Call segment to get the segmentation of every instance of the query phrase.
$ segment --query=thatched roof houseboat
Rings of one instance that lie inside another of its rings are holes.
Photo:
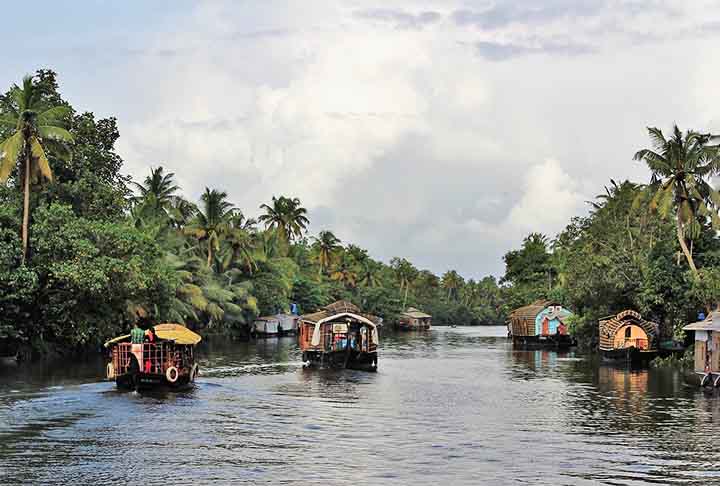
[[[575,340],[568,334],[566,320],[574,314],[557,302],[544,300],[539,300],[530,305],[516,309],[510,315],[508,321],[508,333],[516,346],[533,348],[538,347],[550,347],[561,348],[575,345]]]
[[[298,339],[302,354],[303,361],[309,365],[323,365],[372,371],[377,371],[377,348],[379,343],[378,328],[382,321],[379,317],[364,313],[355,305],[347,301],[339,301],[324,307],[315,313],[301,316],[298,331]]]
[[[658,355],[658,342],[659,324],[644,319],[638,312],[631,310],[626,310],[616,315],[609,316],[599,321],[599,348],[602,358],[607,361],[619,361],[636,364],[648,362]]]
[[[256,337],[266,337],[292,335],[296,334],[299,316],[291,314],[284,314],[282,313],[271,316],[265,316],[257,318],[253,323],[252,331]]]
[[[426,330],[430,329],[431,325],[432,316],[421,311],[413,307],[409,307],[406,311],[401,314],[398,323],[398,330]]]

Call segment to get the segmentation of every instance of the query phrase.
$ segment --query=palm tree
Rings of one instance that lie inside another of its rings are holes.
[[[331,231],[321,231],[316,239],[314,237],[317,254],[317,258],[319,265],[319,271],[321,274],[326,272],[332,263],[335,252],[341,248],[340,241]]]
[[[349,259],[343,258],[338,265],[334,272],[330,276],[331,279],[343,284],[347,288],[352,289],[357,286],[358,276],[356,271]]]
[[[653,148],[640,150],[634,156],[634,160],[646,162],[652,173],[651,181],[646,190],[652,197],[649,204],[651,210],[657,210],[662,217],[668,217],[671,213],[675,213],[677,238],[693,275],[697,278],[698,273],[692,254],[692,247],[688,247],[687,240],[691,241],[698,237],[704,224],[709,218],[716,229],[720,227],[720,219],[717,214],[720,207],[720,194],[712,188],[708,182],[709,178],[720,173],[720,153],[717,145],[709,145],[714,136],[688,130],[684,135],[675,124],[671,138],[667,140],[661,130],[653,127],[648,129]]]
[[[12,170],[16,165],[23,164],[24,198],[22,233],[23,254],[22,259],[23,265],[27,259],[29,236],[30,196],[30,180],[39,181],[40,176],[51,181],[52,173],[46,152],[46,148],[59,158],[69,160],[70,152],[66,145],[73,141],[73,137],[64,127],[64,121],[72,112],[68,106],[52,106],[43,100],[41,92],[34,83],[31,76],[25,76],[22,88],[16,85],[11,89],[9,97],[11,102],[4,113],[0,114],[0,125],[12,132],[0,145],[0,183],[6,182]]]
[[[197,206],[193,203],[179,196],[173,199],[170,203],[170,206],[167,208],[168,214],[173,225],[178,229],[184,228],[198,212]]]
[[[464,283],[462,278],[455,270],[451,270],[446,272],[442,277],[441,286],[447,290],[447,296],[448,300],[453,296],[457,296],[458,291],[463,284]]]
[[[224,191],[212,190],[206,188],[201,198],[202,206],[192,223],[185,230],[194,236],[200,241],[206,241],[207,245],[207,266],[210,267],[213,259],[213,251],[218,251],[220,248],[220,239],[227,233],[230,228],[230,223],[235,211],[234,205],[226,200],[228,194]]]
[[[358,283],[363,286],[368,287],[380,287],[380,263],[368,258],[358,265],[360,265],[358,276]]]
[[[237,227],[233,224],[229,229],[225,237],[225,239],[228,249],[223,258],[223,268],[229,268],[235,265],[239,265],[245,268],[250,275],[258,268],[256,260],[256,255],[257,251],[253,235],[251,234],[241,226]]]
[[[137,203],[142,203],[149,204],[158,210],[169,210],[178,196],[176,194],[179,189],[174,180],[175,173],[165,173],[163,166],[156,168],[151,168],[150,176],[147,176],[142,184],[133,181],[132,183],[140,194],[132,199]]]
[[[272,205],[263,204],[259,207],[266,213],[259,216],[258,221],[265,224],[266,228],[271,228],[276,230],[285,243],[290,243],[293,238],[300,237],[307,228],[309,221],[306,216],[307,210],[301,206],[300,200],[296,198],[291,199],[283,196],[277,198],[273,196],[272,201]]]

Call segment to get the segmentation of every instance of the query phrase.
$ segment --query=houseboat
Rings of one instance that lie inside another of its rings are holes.
[[[688,375],[688,381],[703,386],[709,386],[716,387],[720,386],[720,311],[713,311],[705,319],[688,325],[683,328],[684,331],[693,331],[695,335],[694,338],[694,361],[693,372]]]
[[[516,309],[510,315],[508,321],[508,336],[512,338],[514,346],[524,348],[567,348],[576,345],[574,338],[568,334],[566,320],[573,314],[557,302],[541,300],[527,306]]]
[[[599,321],[599,348],[601,356],[604,361],[611,361],[638,364],[648,363],[658,355],[658,344],[659,324],[645,320],[638,312],[631,310],[626,310],[616,315],[609,316]]]
[[[358,307],[348,301],[338,301],[325,307],[314,313],[300,316],[298,339],[302,354],[303,362],[310,366],[322,366],[377,371],[377,348],[379,343],[378,328],[382,320],[378,317],[363,313]]]
[[[194,347],[202,340],[199,335],[180,324],[165,323],[154,326],[146,332],[146,340],[141,344],[132,344],[130,334],[114,338],[105,343],[105,347],[110,351],[110,359],[106,368],[107,379],[115,381],[118,388],[138,390],[167,387],[172,388],[181,388],[194,382],[199,372],[199,365],[195,362]]]
[[[279,314],[271,316],[259,317],[254,321],[252,331],[257,337],[267,337],[293,335],[296,334],[299,316],[291,314]]]
[[[398,323],[397,328],[402,331],[415,330],[429,330],[431,327],[432,316],[421,311],[413,307],[409,307],[406,311],[401,314]]]

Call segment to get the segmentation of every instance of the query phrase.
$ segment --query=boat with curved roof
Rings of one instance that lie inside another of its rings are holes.
[[[378,355],[377,350],[379,342],[378,327],[382,323],[382,319],[376,316],[364,313],[355,305],[347,301],[339,301],[324,307],[315,313],[301,316],[298,331],[298,339],[304,362],[311,366],[324,366],[373,371],[377,370]]]

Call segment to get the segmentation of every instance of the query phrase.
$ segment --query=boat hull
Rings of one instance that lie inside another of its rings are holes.
[[[156,389],[169,390],[175,390],[187,388],[191,383],[189,375],[179,375],[177,381],[171,383],[163,374],[147,373],[142,373],[132,374],[128,373],[115,377],[116,386],[120,389],[131,390],[151,390]]]
[[[640,364],[647,364],[659,355],[657,350],[642,350],[635,347],[624,348],[607,350],[600,350],[602,361],[619,363]]]
[[[513,346],[522,349],[566,349],[577,345],[575,340],[572,336],[565,334],[559,335],[539,336],[512,336]]]
[[[348,352],[344,350],[342,351],[329,352],[309,351],[303,352],[303,362],[312,367],[339,368],[359,370],[363,371],[376,372],[378,364],[377,356],[377,352],[370,353],[353,351]]]

